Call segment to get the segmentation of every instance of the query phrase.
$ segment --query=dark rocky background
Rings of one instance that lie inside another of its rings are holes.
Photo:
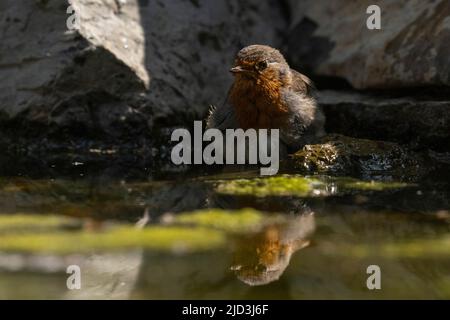
[[[355,137],[389,141],[403,144],[415,150],[432,152],[435,158],[448,163],[450,144],[450,5],[449,0],[421,1],[417,0],[379,1],[382,11],[382,30],[367,30],[365,10],[373,1],[337,1],[287,0],[283,1],[135,0],[71,0],[80,21],[80,30],[68,31],[66,25],[68,3],[60,0],[1,0],[0,5],[0,146],[5,154],[52,163],[60,159],[90,160],[105,157],[130,160],[139,158],[151,164],[167,155],[168,134],[173,126],[192,126],[192,120],[204,118],[210,104],[222,104],[232,79],[228,71],[236,52],[245,45],[256,43],[266,44],[279,48],[287,56],[291,66],[310,75],[320,88],[319,99],[327,115],[327,131]],[[1,171],[7,171],[8,162]]]

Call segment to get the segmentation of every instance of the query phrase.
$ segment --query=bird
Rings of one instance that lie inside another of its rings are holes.
[[[268,225],[258,232],[236,237],[235,251],[233,253],[233,263],[230,269],[234,272],[238,279],[248,285],[252,286],[265,285],[279,279],[287,268],[294,253],[310,245],[310,237],[314,234],[316,227],[314,212],[310,211],[287,218],[285,222],[278,224]]]
[[[230,129],[279,129],[280,142],[289,154],[295,152],[305,145],[313,143],[319,138],[325,135],[324,125],[325,121],[324,114],[316,102],[314,85],[308,77],[290,67],[286,60],[279,50],[266,45],[253,44],[245,47],[238,52],[230,72],[234,75],[234,81],[229,90],[225,102],[217,107],[211,107],[206,122],[206,129],[213,128],[221,130]]]

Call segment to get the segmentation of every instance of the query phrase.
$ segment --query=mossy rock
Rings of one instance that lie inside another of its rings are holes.
[[[225,180],[217,182],[215,191],[219,194],[237,196],[268,197],[286,196],[297,197],[309,197],[326,196],[338,194],[344,194],[363,191],[382,191],[393,190],[413,186],[413,184],[393,181],[376,181],[372,180],[366,181],[348,177],[332,177],[319,175],[311,177],[312,176],[290,175],[287,174],[273,177],[264,177],[245,179]]]
[[[333,174],[359,176],[391,175],[397,177],[414,177],[427,173],[432,166],[431,160],[427,164],[425,157],[395,143],[371,140],[353,138],[340,135],[328,135],[321,140],[318,144],[308,145],[291,156],[294,167],[302,172],[311,173]]]
[[[325,184],[321,181],[317,179],[296,175],[279,175],[281,176],[254,178],[252,179],[243,179],[227,180],[219,182],[216,187],[216,192],[223,194],[236,195],[246,195],[258,197],[275,196],[312,196],[322,194],[325,190]]]
[[[326,177],[326,176],[322,178],[329,184],[333,184],[337,186],[339,191],[338,192],[346,193],[350,191],[384,191],[400,189],[415,186],[415,184],[411,183],[407,183],[395,181],[388,181],[366,180],[361,180],[349,177]]]

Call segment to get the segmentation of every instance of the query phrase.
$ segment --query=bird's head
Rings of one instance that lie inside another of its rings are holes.
[[[282,54],[277,50],[271,47],[263,45],[250,45],[240,50],[236,57],[234,65],[230,70],[235,76],[235,81],[264,86],[270,84],[278,86],[284,86],[289,85],[292,80],[291,77],[290,68]]]

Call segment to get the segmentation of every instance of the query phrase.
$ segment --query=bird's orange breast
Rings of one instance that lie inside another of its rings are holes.
[[[281,83],[277,81],[270,81],[262,79],[250,80],[237,78],[230,91],[230,102],[235,110],[236,119],[242,129],[247,129],[251,128],[258,129],[273,129],[282,127],[287,117],[288,111],[286,104],[282,101],[280,91],[281,87]]]

